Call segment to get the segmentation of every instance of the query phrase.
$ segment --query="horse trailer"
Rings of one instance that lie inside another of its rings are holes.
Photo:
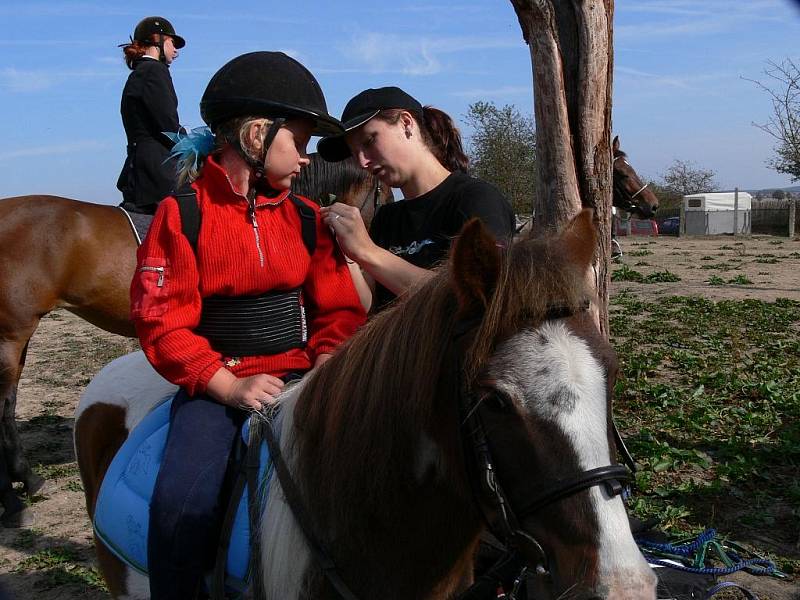
[[[692,194],[683,197],[685,220],[685,233],[689,235],[746,234],[751,233],[751,219],[752,197],[748,192],[718,192],[716,193]]]

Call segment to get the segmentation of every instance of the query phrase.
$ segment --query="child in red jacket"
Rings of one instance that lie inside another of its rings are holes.
[[[255,52],[233,59],[215,74],[202,97],[201,114],[211,130],[189,136],[195,155],[183,158],[183,178],[191,180],[191,192],[163,200],[138,255],[138,266],[131,288],[132,316],[145,354],[158,372],[183,388],[173,402],[168,440],[151,503],[148,546],[151,598],[194,598],[220,528],[220,495],[232,447],[249,409],[258,409],[279,395],[285,378],[319,365],[366,320],[345,261],[312,201],[290,194],[291,181],[309,161],[304,151],[311,136],[341,132],[341,123],[328,115],[324,97],[314,77],[300,63],[281,53]],[[185,236],[187,210],[201,216],[195,245]],[[204,158],[198,139],[212,152]]]

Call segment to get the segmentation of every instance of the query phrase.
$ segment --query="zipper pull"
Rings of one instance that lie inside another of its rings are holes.
[[[144,272],[149,271],[158,273],[158,276],[156,284],[157,287],[163,287],[165,275],[165,271],[164,267],[160,266],[143,266],[139,268],[139,272]]]
[[[249,213],[253,227],[257,229],[258,225],[256,218],[256,200],[254,196],[252,199],[248,199],[249,207]]]

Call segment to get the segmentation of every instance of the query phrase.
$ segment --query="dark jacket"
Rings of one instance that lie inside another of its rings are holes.
[[[175,188],[175,160],[166,161],[173,143],[161,132],[177,132],[180,127],[177,110],[178,102],[167,64],[150,58],[140,58],[134,62],[134,67],[123,90],[121,102],[121,115],[127,138],[127,157],[116,186],[123,194],[123,206],[141,212],[152,214],[161,200]]]

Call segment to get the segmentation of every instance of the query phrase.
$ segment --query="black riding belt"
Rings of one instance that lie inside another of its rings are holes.
[[[307,342],[307,328],[305,310],[301,302],[300,288],[285,292],[272,292],[256,296],[212,296],[204,298],[200,322],[195,331],[210,341],[213,349],[228,357],[236,357],[277,354],[292,349],[305,347]]]

